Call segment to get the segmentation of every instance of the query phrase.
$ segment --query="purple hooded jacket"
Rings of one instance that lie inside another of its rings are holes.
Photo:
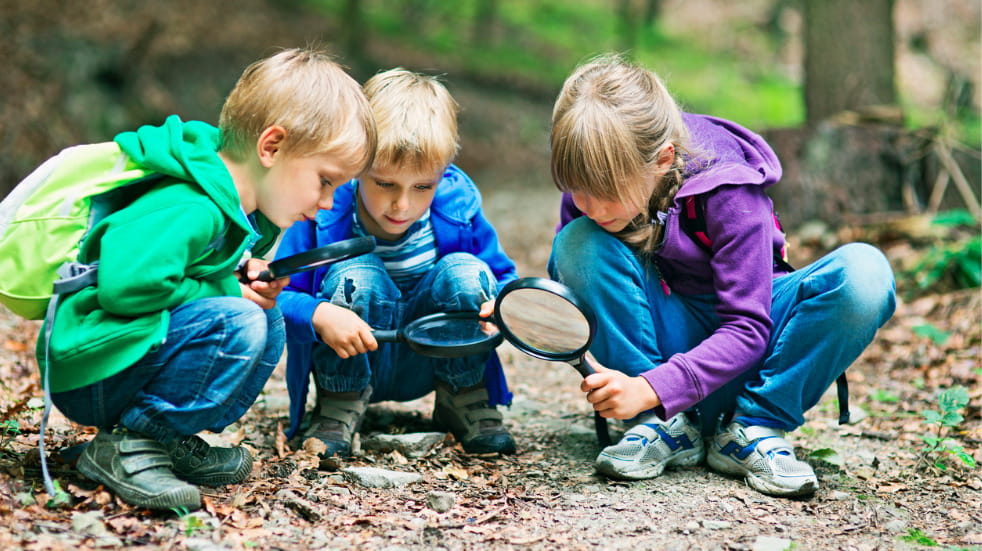
[[[772,204],[764,189],[779,180],[783,171],[774,152],[760,136],[732,122],[713,117],[684,113],[683,118],[690,132],[694,159],[687,164],[684,183],[668,213],[663,244],[655,254],[658,269],[671,291],[683,294],[715,294],[719,301],[715,309],[721,324],[709,337],[687,352],[677,354],[641,373],[663,402],[655,411],[663,420],[691,407],[762,359],[769,341],[772,325],[770,314],[773,277],[785,272],[774,265],[774,251],[781,251],[785,244],[784,235],[775,224]],[[712,256],[708,254],[680,228],[679,218],[684,198],[698,195],[705,211],[706,232],[712,241]],[[563,194],[560,226],[583,214],[575,206],[569,194]]]

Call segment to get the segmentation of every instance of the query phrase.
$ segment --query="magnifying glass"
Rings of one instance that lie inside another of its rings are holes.
[[[268,282],[302,272],[371,252],[375,249],[376,242],[373,235],[348,239],[279,259],[269,264],[267,269],[262,271],[255,280]]]
[[[509,342],[521,351],[535,358],[569,363],[584,377],[596,372],[584,359],[596,332],[596,319],[592,309],[575,295],[567,286],[550,279],[529,277],[516,280],[505,286],[496,298],[494,316],[497,328]],[[611,444],[607,421],[596,411],[594,415],[596,432],[601,445],[605,447]]]
[[[479,317],[479,312],[450,312],[432,314],[417,319],[402,328],[394,330],[377,330],[372,333],[378,342],[399,342],[407,344],[413,351],[421,355],[440,358],[458,358],[488,352],[502,343],[503,336],[491,319]]]

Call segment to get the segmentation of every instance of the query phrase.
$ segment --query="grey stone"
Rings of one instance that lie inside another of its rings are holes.
[[[758,536],[755,540],[752,547],[752,551],[785,551],[791,548],[793,541],[788,539],[766,536]]]
[[[426,503],[429,508],[439,513],[444,513],[450,510],[454,504],[455,500],[455,494],[447,492],[431,491],[426,497]]]
[[[445,439],[446,434],[441,432],[419,432],[404,434],[380,434],[365,438],[362,444],[362,449],[366,450],[389,451],[395,450],[410,458],[422,457],[434,447]]]
[[[347,479],[366,487],[375,488],[391,488],[398,487],[418,482],[422,480],[422,476],[416,473],[412,473],[393,471],[371,467],[349,467],[341,470]]]

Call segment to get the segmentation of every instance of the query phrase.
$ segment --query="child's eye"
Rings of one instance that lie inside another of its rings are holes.
[[[393,184],[388,182],[376,181],[377,186],[385,188],[392,187]]]
[[[323,188],[324,187],[330,186],[332,185],[331,181],[327,178],[325,177],[321,177],[320,181]]]
[[[419,191],[424,192],[431,190],[434,187],[430,184],[421,184],[414,187]]]

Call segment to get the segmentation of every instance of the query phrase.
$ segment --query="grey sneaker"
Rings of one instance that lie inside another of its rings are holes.
[[[721,473],[744,477],[747,484],[761,493],[777,496],[800,496],[814,493],[818,486],[817,477],[809,464],[796,458],[793,447],[784,437],[785,433],[781,430],[760,426],[745,426],[734,422],[718,432],[712,440],[708,454],[708,463],[711,468]]]
[[[351,455],[353,437],[360,427],[372,393],[371,385],[360,392],[346,392],[342,393],[328,392],[318,388],[318,405],[311,419],[311,423],[305,434],[305,438],[318,438],[328,447],[320,456],[323,460],[335,455],[346,457]]]
[[[433,419],[435,425],[451,432],[467,453],[479,454],[492,453],[513,454],[517,452],[515,442],[503,423],[503,417],[496,407],[489,405],[487,392],[484,381],[475,386],[461,389],[454,393],[446,383],[438,381],[436,385],[436,396]]]
[[[180,478],[190,483],[214,487],[223,485],[240,483],[248,477],[252,470],[252,457],[249,451],[241,447],[212,447],[204,440],[196,435],[192,435],[170,448],[169,455],[173,463],[173,472]]]
[[[705,447],[699,429],[690,422],[684,413],[678,413],[665,423],[653,414],[641,417],[639,423],[626,432],[619,442],[604,449],[597,458],[595,465],[598,472],[610,477],[624,479],[637,480],[658,477],[668,466],[694,466],[700,464],[705,456]]]
[[[137,433],[119,428],[111,431],[101,430],[81,454],[77,463],[77,469],[86,477],[104,485],[124,501],[132,505],[154,509],[184,508],[194,510],[200,507],[201,498],[198,488],[177,478],[172,470],[172,463],[164,446],[155,440]]]

